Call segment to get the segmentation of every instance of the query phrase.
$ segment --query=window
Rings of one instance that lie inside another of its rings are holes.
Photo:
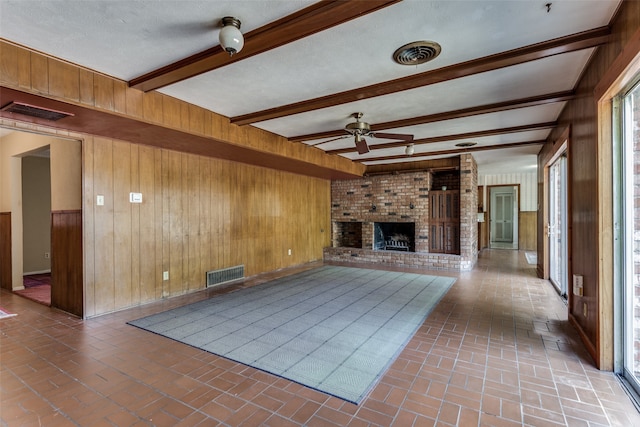
[[[614,123],[620,124],[620,173],[621,180],[620,191],[622,229],[620,230],[621,268],[619,279],[620,303],[618,316],[621,324],[617,334],[621,341],[619,347],[622,358],[622,369],[617,369],[634,391],[640,394],[640,84],[636,83],[619,98],[614,100]]]

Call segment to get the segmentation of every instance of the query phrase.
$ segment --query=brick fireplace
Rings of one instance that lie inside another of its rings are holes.
[[[459,177],[456,182],[448,178],[447,191],[458,191],[460,198],[460,254],[429,253],[429,194],[435,181],[440,184],[432,172],[424,171],[394,173],[367,177],[355,180],[340,180],[332,182],[332,247],[324,249],[324,258],[328,261],[363,263],[382,263],[445,270],[470,270],[477,260],[477,169],[475,161],[469,153],[460,157]]]

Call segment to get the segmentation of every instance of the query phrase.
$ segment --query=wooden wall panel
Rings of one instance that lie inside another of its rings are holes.
[[[322,259],[322,247],[330,245],[330,184],[327,180],[279,171],[286,156],[309,163],[310,173],[326,177],[317,170],[329,169],[341,176],[359,176],[365,171],[364,166],[341,157],[327,155],[317,150],[256,128],[230,125],[228,118],[155,92],[146,93],[126,87],[126,83],[0,40],[0,82],[3,86],[94,110],[105,111],[191,133],[221,139],[230,146],[249,147],[278,157],[272,170],[193,154],[183,154],[163,149],[144,146],[97,136],[20,123],[16,126],[76,138],[83,141],[83,225],[85,304],[84,316],[89,317],[204,287],[204,271],[243,264],[247,276]],[[129,192],[143,192],[143,204],[132,207],[128,201]],[[96,206],[96,195],[104,195],[104,206]],[[170,271],[170,280],[162,281],[162,271]],[[175,146],[187,143],[177,138]]]
[[[49,94],[55,97],[76,101],[80,101],[79,78],[79,68],[64,62],[53,60],[48,60],[49,74]]]
[[[11,245],[11,212],[0,212],[0,287],[8,290],[12,290],[12,268]]]
[[[165,125],[176,128],[179,128],[181,123],[181,103],[177,99],[167,96],[163,97],[163,121]]]
[[[150,251],[145,253],[150,257],[155,254],[154,260],[147,261],[155,266],[155,275],[153,283],[153,291],[148,290],[149,294],[153,294],[156,300],[164,297],[164,284],[162,274],[165,270],[164,259],[164,242],[163,238],[164,228],[164,217],[163,176],[163,171],[167,169],[163,167],[163,150],[157,150],[149,148],[154,157],[154,173],[153,180],[154,184],[153,193],[153,203],[154,207],[152,216],[147,217],[147,219],[153,219],[150,226],[154,228],[154,240],[148,243],[155,247],[155,252]],[[150,236],[153,234],[149,233],[144,235]],[[145,181],[144,177],[141,181]]]
[[[202,190],[200,187],[200,159],[196,156],[191,155],[186,157],[186,175],[185,179],[186,187],[188,214],[188,223],[193,233],[190,232],[186,237],[185,245],[187,250],[185,259],[188,261],[185,266],[186,272],[187,291],[194,290],[201,288],[204,281],[204,273],[201,269],[201,261],[200,244],[202,223],[202,219],[200,215],[200,199],[202,196]]]
[[[170,296],[205,288],[205,271],[244,264],[248,276],[322,259],[322,248],[330,245],[330,183],[326,180],[205,157],[192,155],[85,135],[71,135],[83,139],[82,153],[83,189],[82,201],[84,262],[80,256],[78,265],[84,269],[84,317],[91,317]],[[142,192],[143,203],[138,205],[129,204],[129,192]],[[104,206],[96,206],[97,195],[104,195]],[[162,281],[162,271],[170,271],[170,281]]]
[[[83,318],[83,256],[82,211],[77,211],[54,211],[51,215],[51,246],[52,256],[51,271],[52,275],[51,292],[51,306]]]
[[[161,183],[160,187],[161,205],[161,217],[159,219],[162,226],[162,231],[160,239],[162,243],[162,272],[170,270],[170,260],[171,262],[170,251],[171,247],[169,238],[170,234],[170,213],[169,174],[169,151],[162,150],[161,165]],[[161,273],[162,285],[162,297],[168,297],[170,294],[170,281],[163,278]]]
[[[130,144],[126,142],[96,139],[86,143],[84,162],[91,162],[85,168],[85,180],[94,184],[85,188],[85,206],[85,226],[93,228],[85,230],[85,245],[94,248],[85,253],[93,255],[85,271],[88,289],[87,300],[93,306],[85,314],[90,317],[150,301],[204,289],[206,271],[244,264],[248,276],[322,259],[322,248],[330,244],[330,181],[204,157]],[[128,198],[130,192],[142,192],[143,204],[130,204]],[[92,206],[98,194],[105,195],[105,206]],[[162,281],[162,271],[169,271],[169,281]]]
[[[94,138],[93,175],[88,178],[94,182],[94,193],[90,199],[95,200],[98,194],[104,196],[104,205],[95,207],[93,220],[94,230],[86,230],[85,237],[86,246],[94,246],[94,277],[90,279],[94,287],[94,315],[110,312],[116,309],[115,300],[115,264],[114,253],[115,249],[114,222],[115,218],[114,211],[114,203],[113,168],[120,165],[113,160],[113,146],[112,141],[100,138]]]
[[[519,250],[536,251],[537,245],[537,212],[533,211],[521,211],[519,217]]]
[[[169,228],[169,233],[168,237],[169,245],[169,266],[168,271],[170,271],[169,282],[169,295],[175,295],[182,294],[185,286],[182,281],[184,248],[183,241],[184,236],[183,225],[185,218],[185,213],[183,208],[182,161],[182,154],[175,152],[169,152],[168,191],[168,209],[167,216]]]
[[[131,273],[133,260],[132,245],[132,217],[133,209],[129,199],[129,193],[131,189],[131,158],[132,145],[124,142],[114,141],[112,145],[113,167],[111,175],[113,179],[113,193],[109,196],[113,201],[113,239],[114,243],[113,266],[115,308],[133,306]]]
[[[80,102],[90,106],[94,104],[95,95],[94,86],[94,74],[87,70],[81,69],[79,72],[79,90]]]
[[[130,246],[131,244],[131,272],[130,276],[131,290],[131,301],[133,305],[141,303],[141,280],[140,273],[141,259],[144,255],[140,250],[140,232],[134,231],[140,228],[140,222],[141,204],[130,204],[131,210],[131,220],[130,218],[131,229],[130,233],[131,237]],[[129,192],[145,194],[140,192],[140,167],[139,152],[141,147],[138,145],[130,145],[130,154],[131,172]]]
[[[198,274],[203,274],[211,269],[212,257],[211,251],[212,233],[212,208],[211,172],[209,168],[209,162],[203,158],[199,158],[199,173],[198,180],[200,187],[200,195],[198,208],[200,224],[199,232],[200,238],[197,250],[200,255],[200,264],[198,270]]]
[[[83,235],[83,248],[84,254],[83,258],[84,266],[84,316],[89,317],[95,315],[95,248],[95,242],[93,237],[93,233],[95,229],[95,219],[96,199],[94,189],[94,180],[83,179],[83,211],[85,212],[83,224],[83,229],[91,231],[91,236]],[[94,176],[94,144],[92,138],[88,138],[83,142],[82,153],[83,173],[87,176]]]
[[[19,49],[15,46],[10,45],[8,46],[3,46],[0,50],[0,71],[1,81],[4,83],[18,86],[19,77],[18,58],[18,53]]]
[[[571,261],[569,274],[583,274],[584,282],[583,296],[569,294],[569,318],[576,327],[591,355],[600,369],[613,369],[612,329],[601,327],[613,317],[613,304],[606,300],[613,293],[611,238],[610,234],[613,224],[602,224],[601,220],[612,207],[605,202],[611,197],[612,190],[609,178],[612,174],[610,162],[602,161],[603,148],[609,151],[611,146],[610,135],[599,148],[598,100],[594,95],[595,90],[618,56],[623,53],[626,44],[640,26],[640,1],[623,1],[612,25],[612,33],[608,43],[598,48],[576,88],[578,96],[569,102],[559,117],[558,126],[551,134],[538,157],[538,176],[540,211],[538,244],[544,248],[543,221],[542,215],[547,209],[544,193],[544,167],[554,152],[553,145],[566,130],[570,128],[569,147],[569,200],[571,215],[569,226],[571,236],[569,257]],[[583,304],[587,304],[587,316],[583,314]],[[539,252],[539,260],[549,255]]]
[[[49,93],[49,59],[36,53],[31,53],[30,58],[31,56],[31,86],[32,90],[42,93]]]
[[[139,165],[138,169],[139,177],[137,191],[143,193],[143,203],[138,205],[139,213],[137,220],[133,222],[133,230],[139,230],[137,237],[139,255],[138,259],[139,281],[133,281],[134,285],[139,282],[139,302],[144,303],[159,298],[161,293],[156,291],[157,278],[161,279],[161,273],[158,277],[162,265],[155,261],[158,252],[155,243],[157,235],[154,225],[158,204],[158,200],[155,186],[156,172],[156,157],[153,149],[149,147],[139,146]],[[143,238],[148,235],[153,238]]]

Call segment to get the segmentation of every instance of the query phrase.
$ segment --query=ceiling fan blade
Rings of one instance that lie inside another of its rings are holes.
[[[318,142],[319,143],[310,144],[310,146],[316,146],[331,142],[338,140],[347,138],[351,136],[352,135],[344,135],[339,137],[338,137],[324,141]]]
[[[412,141],[414,138],[414,136],[409,134],[402,134],[386,133],[382,133],[376,132],[371,134],[373,137],[385,139],[391,139],[407,141]]]
[[[356,148],[359,154],[364,154],[369,152],[370,151],[365,139],[364,138],[360,138],[355,141]]]

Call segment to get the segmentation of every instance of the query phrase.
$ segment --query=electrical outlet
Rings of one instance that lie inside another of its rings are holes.
[[[163,274],[163,279],[164,281],[169,280],[169,271],[164,271]]]
[[[96,200],[97,207],[98,206],[104,206],[104,195],[97,195]]]
[[[290,249],[288,249],[288,255],[290,256],[292,254],[292,250]]]
[[[46,259],[50,259],[50,254],[49,252],[45,252],[44,254],[44,258]]]
[[[573,294],[577,296],[583,296],[583,280],[584,280],[582,275],[578,275],[574,274],[573,277]]]
[[[583,313],[584,317],[587,317],[588,313],[587,303],[583,303]]]

